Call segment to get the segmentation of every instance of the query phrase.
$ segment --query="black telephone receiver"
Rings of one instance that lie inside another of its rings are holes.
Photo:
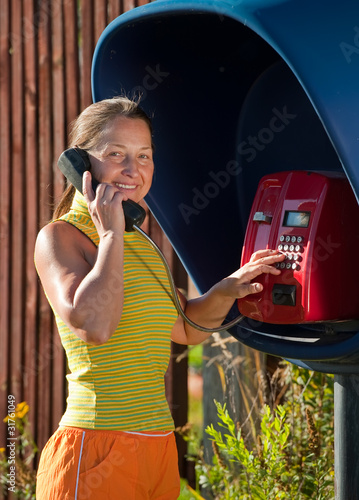
[[[82,179],[84,172],[91,169],[90,159],[86,151],[79,148],[71,148],[64,151],[60,156],[58,162],[58,167],[67,179],[76,189],[82,193]],[[135,202],[131,200],[123,201],[123,207],[125,219],[125,231],[130,232],[135,231],[134,226],[140,227],[144,220],[146,215],[145,210]],[[99,183],[96,179],[92,178],[92,187],[95,192]]]

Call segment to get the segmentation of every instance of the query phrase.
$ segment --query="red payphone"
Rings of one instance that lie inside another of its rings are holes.
[[[278,265],[282,271],[280,276],[263,275],[255,280],[262,283],[264,287],[263,292],[237,300],[239,311],[245,316],[260,321],[277,324],[309,323],[316,322],[359,319],[359,294],[358,290],[359,266],[357,262],[359,247],[359,230],[358,225],[359,207],[350,185],[344,174],[331,172],[291,171],[267,175],[261,179],[253,204],[248,224],[243,248],[241,265],[247,263],[254,251],[264,248],[276,248],[286,255],[285,260]]]

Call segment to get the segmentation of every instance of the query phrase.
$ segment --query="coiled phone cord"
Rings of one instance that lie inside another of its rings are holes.
[[[170,285],[172,296],[173,301],[176,308],[179,314],[183,319],[187,323],[194,328],[200,331],[211,333],[219,332],[227,330],[240,322],[244,317],[243,315],[240,315],[233,320],[225,324],[215,328],[207,328],[197,324],[188,318],[184,312],[180,303],[174,282],[169,266],[165,257],[160,249],[157,245],[141,228],[136,225],[133,225],[133,228],[146,239],[155,250],[157,252],[163,263],[165,268]]]

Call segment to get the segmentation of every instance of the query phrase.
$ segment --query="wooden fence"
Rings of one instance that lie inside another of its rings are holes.
[[[7,414],[8,395],[14,395],[16,403],[26,400],[30,407],[29,416],[34,437],[41,449],[56,427],[65,407],[66,391],[66,362],[49,306],[40,287],[33,262],[34,244],[39,228],[51,218],[51,208],[63,191],[65,182],[57,167],[57,158],[66,146],[68,125],[84,107],[91,103],[90,76],[91,60],[96,41],[108,23],[124,11],[149,2],[138,0],[1,0],[0,21],[0,207],[1,225],[0,238],[0,346],[1,364],[0,419]],[[186,423],[187,402],[186,375],[186,359],[180,364],[172,363],[168,375],[167,392],[177,425]],[[181,286],[186,288],[186,276],[174,255],[168,242],[150,215],[145,227],[163,249]],[[7,425],[1,425],[0,448],[7,441]],[[173,388],[176,377],[176,388],[181,387],[180,393]]]

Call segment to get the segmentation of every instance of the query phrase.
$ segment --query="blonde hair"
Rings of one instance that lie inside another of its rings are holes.
[[[93,150],[100,143],[106,125],[117,117],[120,116],[133,119],[142,119],[148,126],[152,137],[152,124],[150,119],[146,113],[139,106],[139,100],[132,100],[123,96],[119,96],[94,103],[85,108],[79,116],[70,124],[69,143],[69,147],[78,147],[87,151]],[[53,218],[57,219],[69,211],[75,191],[74,187],[71,185],[64,191],[63,195],[54,211]],[[151,147],[154,149],[153,142]]]

